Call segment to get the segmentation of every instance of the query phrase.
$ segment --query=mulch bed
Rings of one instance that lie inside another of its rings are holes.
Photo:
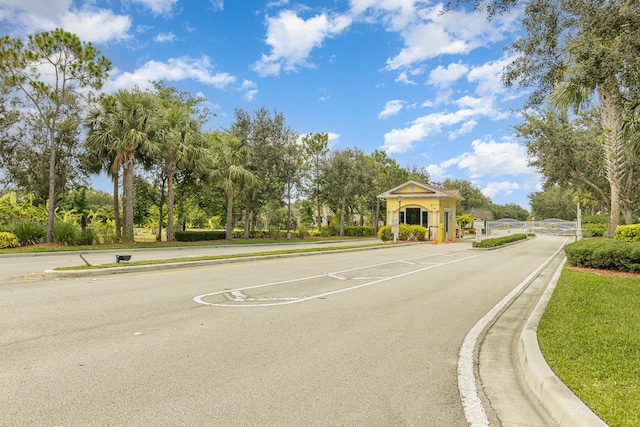
[[[636,273],[624,272],[612,270],[603,269],[587,268],[572,266],[567,264],[565,268],[573,270],[576,270],[584,272],[589,273],[607,276],[623,277],[636,278],[640,278],[640,273]]]

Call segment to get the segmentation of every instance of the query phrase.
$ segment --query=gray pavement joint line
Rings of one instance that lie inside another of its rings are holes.
[[[390,280],[404,277],[431,269],[441,266],[468,260],[488,254],[488,252],[479,253],[463,258],[440,263],[436,265],[432,265],[422,268],[394,276],[385,277],[365,283],[320,294],[300,298],[296,300],[280,302],[269,304],[244,304],[240,305],[217,303],[210,303],[203,300],[203,298],[233,292],[266,287],[307,280],[323,277],[330,277],[337,273],[331,273],[289,280],[285,281],[232,289],[228,289],[221,291],[200,295],[193,298],[194,302],[207,306],[226,307],[260,307],[280,305],[286,305],[303,302],[357,289],[370,286]],[[373,267],[389,264],[389,262],[368,266]],[[360,267],[350,271],[363,269]],[[346,272],[351,270],[342,270]]]
[[[559,249],[530,274],[476,323],[466,335],[459,352],[457,371],[458,371],[458,386],[466,419],[470,426],[477,427],[489,427],[490,424],[478,393],[475,375],[475,351],[480,337],[486,330],[489,325],[504,308],[549,265],[552,261],[563,249],[564,245],[570,239],[566,239]]]

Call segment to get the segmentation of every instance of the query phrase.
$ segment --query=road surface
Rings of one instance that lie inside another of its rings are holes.
[[[3,257],[0,290],[0,387],[2,394],[0,425],[50,425],[329,426],[467,426],[458,390],[456,369],[461,342],[477,321],[562,245],[564,239],[541,237],[496,251],[473,250],[470,243],[398,245],[385,249],[268,260],[86,278],[45,278],[40,271],[67,262],[65,256]]]

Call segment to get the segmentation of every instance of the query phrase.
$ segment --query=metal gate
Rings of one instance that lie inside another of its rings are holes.
[[[521,221],[513,219],[502,219],[495,221],[486,221],[486,230],[488,234],[492,234],[497,236],[504,235],[524,233],[542,233],[563,236],[575,236],[577,228],[577,222],[553,218],[540,221]]]

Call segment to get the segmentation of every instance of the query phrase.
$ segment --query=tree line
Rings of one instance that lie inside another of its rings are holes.
[[[342,236],[345,225],[355,217],[374,226],[385,221],[384,204],[376,195],[411,179],[427,183],[430,177],[424,168],[400,166],[382,150],[367,154],[357,147],[330,151],[328,133],[297,134],[287,123],[282,113],[263,108],[250,112],[237,108],[229,129],[204,130],[211,114],[203,105],[204,100],[161,82],[153,82],[151,89],[121,89],[112,94],[98,93],[112,65],[89,43],[83,43],[74,34],[58,29],[30,36],[26,42],[6,36],[0,40],[0,79],[2,99],[0,114],[0,195],[14,190],[29,196],[29,203],[43,206],[47,212],[46,242],[52,242],[56,209],[62,206],[80,211],[84,223],[89,211],[96,217],[96,209],[88,209],[86,186],[90,175],[103,172],[113,181],[112,204],[109,216],[115,231],[115,240],[133,242],[134,226],[147,218],[152,206],[157,217],[158,240],[165,223],[167,240],[174,240],[176,226],[184,229],[194,213],[224,218],[227,239],[231,239],[235,221],[243,224],[245,238],[257,227],[259,218],[284,208],[286,212],[285,226],[288,232],[293,226],[292,209],[297,208],[307,222],[321,226],[325,206],[335,214],[334,222]],[[526,217],[527,212],[518,206],[496,206],[470,182],[462,180],[446,180],[435,184],[445,188],[459,188],[464,198],[459,212],[483,212],[485,217]],[[92,197],[105,201],[94,192]]]

